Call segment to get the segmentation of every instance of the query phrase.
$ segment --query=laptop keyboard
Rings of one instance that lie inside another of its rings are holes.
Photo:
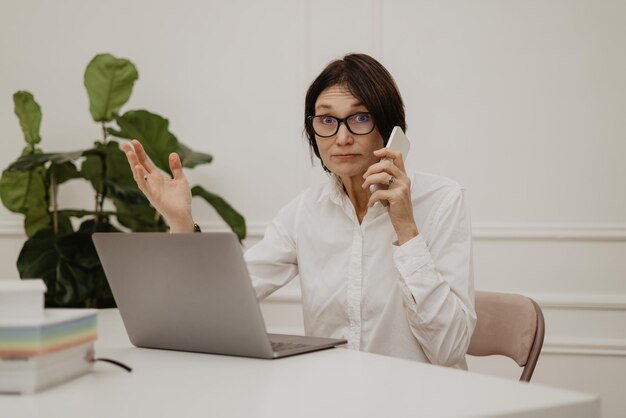
[[[271,344],[273,351],[277,352],[296,349],[304,348],[310,346],[306,344],[293,343],[283,342],[271,342]]]

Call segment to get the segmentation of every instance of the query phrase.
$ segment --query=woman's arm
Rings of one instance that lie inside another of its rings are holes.
[[[296,246],[294,236],[297,205],[300,199],[296,199],[283,208],[266,229],[262,240],[247,251],[244,255],[256,294],[260,301],[293,279],[298,273]]]
[[[435,364],[450,366],[459,363],[465,356],[476,321],[474,302],[471,224],[467,211],[462,188],[454,187],[442,200],[436,210],[428,236],[428,241],[420,234],[394,250],[394,261],[403,278],[399,284],[403,292],[407,318],[412,331],[430,361]]]

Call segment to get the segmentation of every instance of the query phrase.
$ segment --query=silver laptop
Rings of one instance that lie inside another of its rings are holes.
[[[265,325],[243,256],[242,247],[233,233],[203,233],[181,234],[157,233],[94,233],[93,240],[131,342],[138,347],[166,349],[272,359],[329,348],[347,342],[340,339],[267,334]]]

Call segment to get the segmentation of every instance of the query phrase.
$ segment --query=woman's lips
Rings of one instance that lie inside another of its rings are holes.
[[[333,155],[334,158],[342,160],[349,160],[357,157],[359,155],[357,154],[337,154]]]

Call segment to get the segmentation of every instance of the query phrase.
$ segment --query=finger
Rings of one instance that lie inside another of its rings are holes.
[[[386,158],[392,160],[394,164],[400,168],[404,171],[404,160],[401,152],[395,151],[388,148],[381,148],[381,149],[374,151],[374,155],[381,158]]]
[[[122,148],[126,156],[128,161],[132,168],[139,163],[138,159],[133,147],[129,144],[126,143],[122,144]]]
[[[171,153],[169,156],[169,161],[170,169],[175,180],[181,179],[185,178],[180,157],[177,153]]]
[[[389,181],[392,176],[391,174],[384,172],[380,172],[382,173],[373,174],[367,177],[364,182],[362,186],[364,189],[368,187],[373,184],[378,184],[387,186],[389,185]],[[397,181],[394,175],[394,182]]]
[[[376,203],[380,201],[384,206],[387,206],[387,203],[392,195],[392,192],[388,190],[379,189],[371,195],[369,200],[368,203],[368,207],[373,207]]]
[[[125,143],[121,145],[121,146],[125,154],[130,167],[132,172],[133,172],[133,178],[135,175],[135,166],[140,164],[134,150],[134,148],[129,144]]]
[[[147,155],[143,147],[139,141],[134,138],[131,142],[135,149],[135,152],[138,158],[139,163],[144,167],[144,169],[150,173],[158,169],[156,167],[152,162]]]
[[[403,199],[403,192],[401,188],[391,188],[387,189],[379,189],[369,197],[368,206],[371,207],[377,202],[380,201],[385,207],[389,203],[393,204],[398,202]]]
[[[363,176],[364,179],[371,175],[383,172],[385,172],[396,177],[400,177],[402,175],[402,171],[389,159],[386,159],[381,161],[370,166],[366,171]]]
[[[388,158],[392,160],[401,159],[402,159],[402,155],[400,152],[392,150],[388,148],[383,148],[376,150],[372,153],[376,156],[380,158]]]

